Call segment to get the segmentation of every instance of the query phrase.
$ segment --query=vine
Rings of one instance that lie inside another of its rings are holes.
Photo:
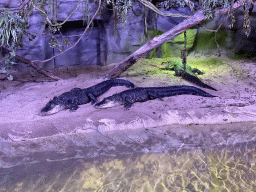
[[[248,37],[250,35],[251,29],[250,22],[249,18],[250,18],[249,14],[249,10],[250,8],[248,4],[248,2],[247,4],[245,0],[244,3],[244,16],[243,23],[243,27],[245,31],[245,35]]]

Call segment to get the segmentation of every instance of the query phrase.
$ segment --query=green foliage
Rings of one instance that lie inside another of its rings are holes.
[[[28,21],[26,17],[22,17],[17,13],[13,13],[6,9],[2,12],[0,12],[0,46],[7,46],[11,49],[11,53],[4,55],[6,56],[2,59],[4,62],[5,66],[5,70],[8,75],[8,79],[12,80],[13,79],[11,75],[10,76],[10,71],[12,67],[15,63],[14,60],[15,56],[15,52],[18,46],[20,45],[22,37],[24,34],[30,37],[30,39],[32,39],[36,37],[27,31],[28,27]]]
[[[0,37],[1,41],[0,42],[1,43],[0,46],[7,45],[13,48],[17,47],[17,45],[20,41],[21,35],[27,32],[26,30],[28,25],[27,26],[27,21],[23,18],[17,13],[13,13],[11,12],[7,9],[6,9],[2,12],[0,12]]]
[[[118,19],[120,19],[122,23],[126,24],[127,20],[126,18],[128,13],[128,9],[129,11],[130,7],[131,9],[134,3],[134,1],[130,0],[116,0],[115,7],[115,8],[117,11],[117,15]]]

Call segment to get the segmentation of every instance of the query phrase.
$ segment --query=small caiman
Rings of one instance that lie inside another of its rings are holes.
[[[183,74],[184,68],[183,63],[181,62],[172,61],[168,61],[168,58],[165,58],[161,65],[163,65],[167,68],[166,69],[175,71],[175,76],[180,76],[184,79],[197,85],[201,87],[210,89],[216,91],[217,91],[216,89],[202,82],[195,74],[196,72],[199,76],[200,75],[204,73],[200,71],[200,70],[196,68],[192,68],[189,64],[186,64],[186,68],[184,73]]]

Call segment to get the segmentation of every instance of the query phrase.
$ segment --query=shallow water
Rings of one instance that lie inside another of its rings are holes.
[[[168,127],[134,130],[115,131],[102,133],[96,131],[92,133],[78,133],[71,135],[59,135],[52,137],[41,138],[20,142],[2,142],[0,146],[0,191],[87,191],[104,191],[108,192],[115,191],[158,191],[182,191],[229,191],[233,192],[240,191],[256,191],[256,123],[236,123],[231,125],[193,125],[185,127],[179,125]]]

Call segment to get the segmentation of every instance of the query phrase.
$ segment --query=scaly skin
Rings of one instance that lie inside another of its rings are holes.
[[[127,90],[103,99],[103,100],[95,105],[96,108],[105,108],[112,107],[118,105],[124,105],[125,109],[129,109],[131,107],[132,103],[139,102],[143,102],[154,99],[158,98],[158,99],[162,100],[163,97],[167,97],[171,96],[187,94],[197,95],[205,97],[216,97],[198,88],[192,86],[188,86],[182,85],[184,86],[179,86],[157,87],[138,87],[133,89]]]
[[[165,58],[161,65],[165,65],[167,69],[174,70],[176,76],[180,76],[186,80],[195,84],[201,87],[206,88],[217,91],[216,89],[202,82],[194,73],[203,74],[200,70],[196,68],[192,68],[189,64],[186,64],[186,68],[185,73],[183,73],[184,69],[182,62],[170,62],[166,59]],[[164,64],[167,63],[167,65]]]
[[[117,86],[125,86],[129,88],[134,88],[134,84],[126,80],[120,79],[113,79],[105,81],[85,89],[75,88],[68,92],[66,92],[57,97],[55,97],[50,101],[49,101],[39,114],[40,116],[44,116],[53,114],[65,109],[69,108],[71,110],[69,111],[74,111],[78,109],[78,105],[86,104],[92,101],[92,105],[93,104],[97,103],[97,97],[98,97],[107,91],[112,87]]]

